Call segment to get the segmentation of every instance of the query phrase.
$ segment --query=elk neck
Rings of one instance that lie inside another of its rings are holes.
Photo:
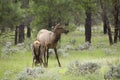
[[[54,31],[54,38],[55,36],[54,43],[56,43],[60,40],[61,36],[61,33],[55,33]]]

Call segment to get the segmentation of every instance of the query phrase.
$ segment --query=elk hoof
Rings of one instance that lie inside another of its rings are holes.
[[[47,68],[49,66],[45,63],[44,62],[44,67]]]
[[[59,64],[59,67],[61,67],[61,64]]]

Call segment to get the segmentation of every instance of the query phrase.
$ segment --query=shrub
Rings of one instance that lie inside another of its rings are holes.
[[[19,73],[17,76],[17,80],[49,80],[47,79],[52,80],[59,80],[59,78],[60,80],[59,75],[55,74],[57,73],[47,71],[45,68],[36,67],[34,68],[27,68]]]
[[[57,52],[60,57],[68,57],[70,55],[65,51],[67,50],[60,48],[62,49],[57,49]],[[49,53],[52,57],[55,56],[55,53],[53,49],[49,49]]]
[[[83,50],[88,50],[90,48],[91,44],[89,42],[85,42],[85,44],[79,47],[81,48],[78,49]]]
[[[74,75],[79,75],[77,76],[82,75],[92,74],[96,72],[100,67],[97,63],[90,63],[92,62],[84,63],[82,64],[77,61],[76,61],[74,62],[73,62],[68,65],[68,69],[67,73]]]
[[[75,31],[76,27],[76,25],[75,24],[71,24],[68,26],[66,27],[71,31],[69,32],[74,31]]]
[[[6,45],[2,47],[1,52],[1,57],[6,58],[10,55],[12,54],[19,53],[24,53],[28,50],[27,49],[24,44],[25,43],[20,43],[16,46],[12,46],[10,42],[6,42]]]
[[[112,66],[114,65],[109,66],[110,70],[108,71],[104,74],[104,78],[110,80],[116,80],[120,79],[120,64],[118,65]]]

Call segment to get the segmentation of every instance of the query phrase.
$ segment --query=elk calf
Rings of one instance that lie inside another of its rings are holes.
[[[34,40],[32,47],[33,57],[33,61],[32,66],[34,66],[35,64],[35,66],[40,63],[41,66],[43,62],[42,57],[41,48],[40,50],[41,46],[41,44],[37,39],[35,42]]]

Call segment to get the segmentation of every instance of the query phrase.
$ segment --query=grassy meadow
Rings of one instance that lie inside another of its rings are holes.
[[[80,47],[85,45],[84,38],[84,32],[80,30],[75,30],[77,31],[71,32],[66,35],[63,34],[60,41],[58,45],[59,51],[59,57],[62,67],[59,68],[57,62],[56,58],[54,53],[51,53],[49,59],[48,68],[38,67],[36,67],[32,68],[32,53],[31,48],[28,48],[28,42],[30,42],[30,43],[34,40],[33,37],[30,41],[26,41],[28,40],[27,38],[24,45],[26,45],[21,49],[20,50],[9,53],[9,52],[5,54],[3,49],[5,49],[5,44],[1,45],[3,46],[0,46],[1,51],[0,52],[0,80],[104,80],[105,77],[109,78],[113,80],[119,80],[120,78],[113,77],[109,77],[109,72],[111,69],[111,67],[118,67],[120,71],[119,64],[120,66],[120,42],[111,46],[109,45],[108,36],[109,35],[104,35],[101,31],[97,31],[92,33],[92,42],[89,48],[85,49],[80,49],[82,48]],[[98,67],[97,67],[91,66],[93,67],[89,69],[88,70],[89,66],[88,64],[93,65],[98,65]],[[12,46],[14,45],[10,46],[15,49],[16,49],[16,46]],[[89,70],[93,69],[93,71],[92,72]],[[8,41],[12,41],[14,39],[12,39]],[[114,76],[116,73],[114,74],[114,70],[113,73]],[[1,39],[2,41],[2,37],[0,37]],[[84,72],[79,72],[82,71]],[[25,51],[24,49],[25,47]]]

